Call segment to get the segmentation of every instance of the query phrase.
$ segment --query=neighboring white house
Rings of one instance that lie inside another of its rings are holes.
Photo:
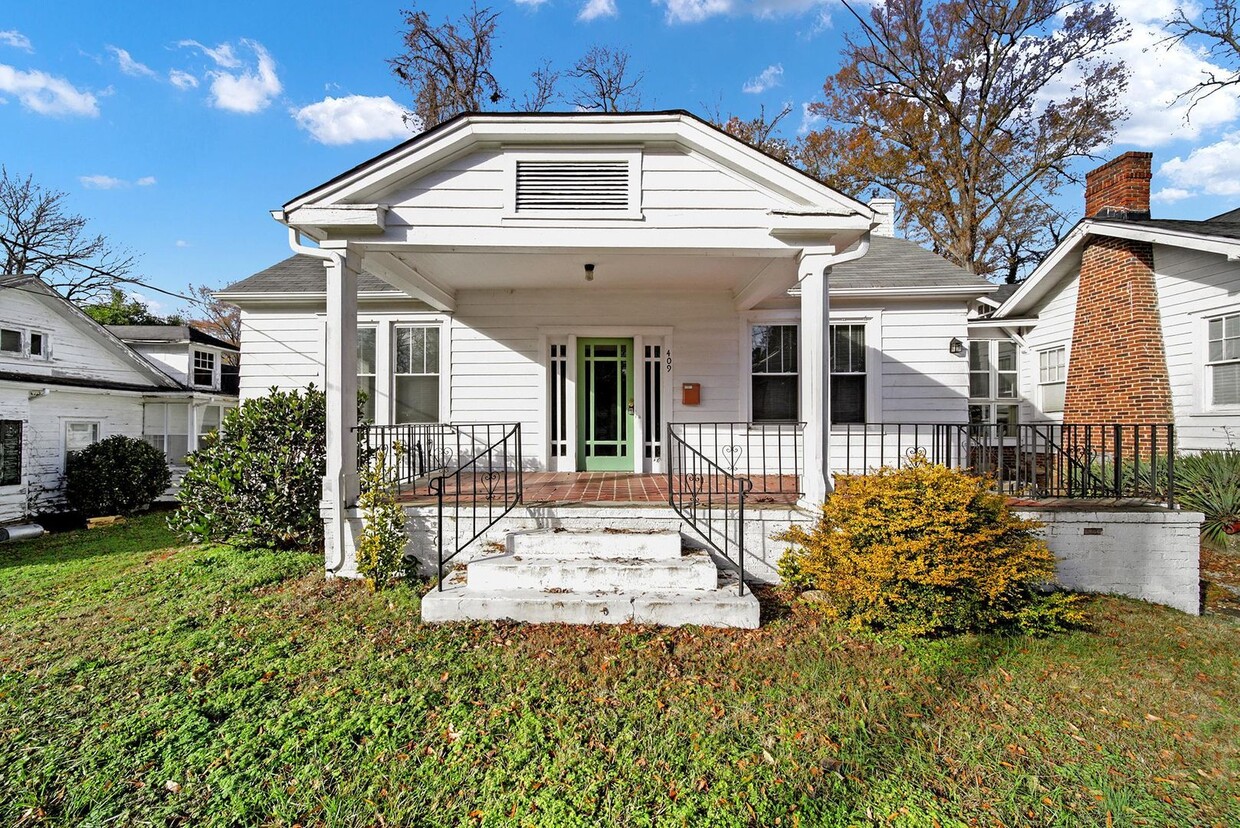
[[[1003,361],[1005,374],[990,402],[1024,422],[1174,422],[1179,450],[1237,447],[1240,436],[1240,209],[1202,221],[1150,219],[1150,153],[1127,153],[1088,175],[1085,217],[1046,258],[1023,284],[1005,289],[992,311],[969,325],[975,365],[982,368],[981,348]]]
[[[239,347],[189,325],[108,325],[108,330],[181,384],[201,392],[217,392],[230,395],[238,393],[235,358],[239,353]]]
[[[206,389],[191,389],[152,363],[35,277],[0,278],[0,525],[62,508],[63,473],[67,454],[110,436],[121,435],[143,438],[165,451],[174,467],[195,447],[200,436],[218,427],[223,411],[236,405],[236,396]]]

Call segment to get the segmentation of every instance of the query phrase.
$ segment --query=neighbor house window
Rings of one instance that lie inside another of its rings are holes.
[[[168,463],[179,464],[183,462],[188,452],[189,416],[189,405],[185,403],[149,403],[144,406],[143,439],[153,446],[164,452]]]
[[[751,330],[751,378],[752,422],[797,421],[799,414],[798,389],[798,329],[796,325],[754,325]]]
[[[22,437],[23,423],[19,420],[0,420],[0,486],[7,486],[20,485],[22,474]]]
[[[1208,320],[1208,341],[1207,368],[1209,375],[1211,405],[1228,406],[1240,405],[1240,313]]]
[[[395,327],[395,358],[394,385],[395,421],[399,423],[437,422],[439,418],[440,379],[439,372],[439,328],[435,326],[402,326]]]
[[[365,421],[373,423],[375,419],[376,401],[377,329],[373,327],[360,327],[357,331],[357,359],[358,389],[365,399],[362,410],[362,416]]]
[[[23,350],[23,338],[22,331],[13,329],[0,328],[0,352],[21,354]]]
[[[1005,436],[1014,436],[1019,413],[1018,396],[1017,348],[1015,343],[1009,340],[974,340],[969,343],[969,422],[975,424],[996,424],[1004,426],[1001,430]]]
[[[1047,413],[1061,413],[1064,409],[1066,382],[1066,347],[1061,346],[1039,352],[1039,389],[1041,410]]]
[[[67,421],[65,425],[64,440],[64,451],[66,458],[72,454],[82,450],[98,442],[100,437],[100,423],[92,421]]]
[[[48,343],[47,334],[32,332],[29,339],[29,352],[32,357],[38,357],[46,359],[48,355]]]
[[[865,424],[867,411],[867,362],[865,324],[838,324],[830,326],[830,403],[832,424]]]
[[[213,387],[215,383],[216,356],[214,352],[194,350],[193,355],[193,385]]]

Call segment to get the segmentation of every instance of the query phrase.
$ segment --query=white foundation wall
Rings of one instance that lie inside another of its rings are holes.
[[[1066,588],[1079,591],[1122,595],[1169,606],[1194,615],[1200,613],[1200,526],[1204,517],[1200,513],[1159,508],[1123,508],[1083,507],[1079,509],[1052,508],[1019,510],[1020,516],[1044,523],[1042,534],[1058,560],[1057,581]]]

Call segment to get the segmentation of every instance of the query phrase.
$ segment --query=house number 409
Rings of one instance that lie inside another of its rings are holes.
[[[666,371],[671,374],[672,368],[672,354],[669,349],[666,353],[665,361],[666,365]]]

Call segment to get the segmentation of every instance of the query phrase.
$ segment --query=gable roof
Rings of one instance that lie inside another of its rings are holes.
[[[1232,210],[1206,220],[1093,218],[1082,219],[1042,261],[1024,282],[992,314],[993,318],[1017,317],[1028,312],[1064,277],[1079,270],[1082,249],[1087,236],[1101,236],[1129,239],[1223,255],[1230,260],[1240,259],[1240,210]]]
[[[599,145],[656,141],[675,141],[718,158],[738,151],[750,161],[744,168],[746,175],[763,178],[776,188],[798,191],[807,203],[821,205],[825,202],[838,208],[841,214],[872,216],[869,206],[832,188],[813,176],[743,141],[684,109],[613,113],[583,112],[466,112],[449,119],[289,200],[276,215],[282,220],[290,212],[306,205],[350,203],[351,196],[381,188],[385,181],[403,179],[431,169],[447,157],[461,153],[471,145],[481,143],[508,143],[541,144],[577,141]],[[613,128],[588,134],[579,129],[593,125],[608,125]]]
[[[123,341],[128,343],[143,342],[169,342],[173,343],[184,342],[201,344],[239,353],[239,348],[231,343],[213,336],[190,325],[107,325],[107,329]]]
[[[829,290],[833,292],[930,288],[956,288],[977,289],[977,295],[993,292],[997,287],[984,278],[970,273],[939,255],[909,240],[871,234],[869,253],[859,259],[843,263],[832,268],[829,281]]]
[[[15,289],[38,296],[42,301],[101,345],[111,351],[137,372],[150,380],[150,386],[90,380],[70,380],[63,377],[48,377],[43,380],[51,384],[93,383],[93,387],[107,388],[115,387],[119,390],[145,390],[156,391],[181,390],[185,387],[166,374],[108,330],[36,276],[0,276],[0,294],[5,289]]]

